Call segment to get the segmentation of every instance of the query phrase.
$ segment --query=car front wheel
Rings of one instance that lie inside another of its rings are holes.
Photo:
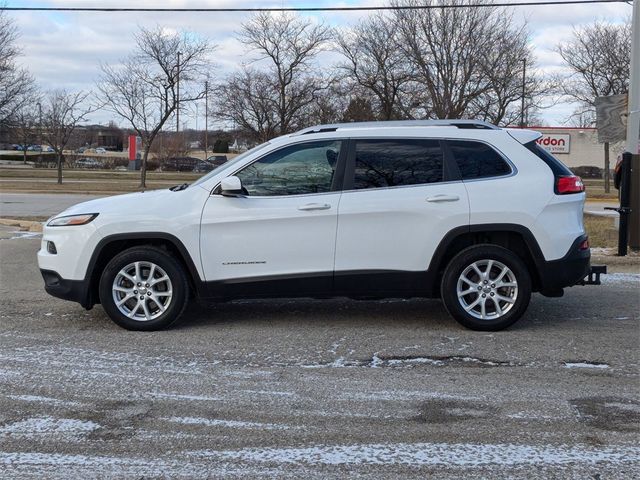
[[[476,245],[463,250],[450,261],[444,273],[441,286],[442,299],[448,312],[461,324],[472,330],[495,331],[507,328],[518,320],[526,311],[531,295],[531,278],[526,266],[518,256],[508,249],[493,245]]]
[[[156,247],[145,246],[128,249],[115,256],[105,268],[100,279],[99,292],[102,306],[112,320],[119,325],[130,330],[157,330],[168,327],[182,314],[187,302],[189,285],[182,265],[168,253]]]

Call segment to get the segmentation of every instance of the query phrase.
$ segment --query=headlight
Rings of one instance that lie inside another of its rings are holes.
[[[73,215],[58,217],[51,220],[47,223],[47,226],[54,227],[61,226],[65,226],[84,225],[90,222],[98,216],[97,212],[92,214]]]

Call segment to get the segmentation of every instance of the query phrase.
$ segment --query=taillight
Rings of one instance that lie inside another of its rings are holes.
[[[584,184],[581,178],[577,176],[562,176],[556,177],[556,182],[555,187],[556,193],[560,195],[565,194],[577,193],[584,192],[585,189]]]
[[[588,238],[584,240],[579,244],[579,250],[581,251],[588,250],[590,247]]]

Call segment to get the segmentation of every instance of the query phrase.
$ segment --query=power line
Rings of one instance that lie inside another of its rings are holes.
[[[15,11],[99,12],[222,12],[300,12],[371,11],[394,10],[421,10],[451,8],[473,8],[496,7],[543,6],[582,4],[621,3],[630,4],[627,0],[543,0],[539,1],[527,1],[520,3],[507,2],[487,3],[477,3],[464,5],[456,4],[422,5],[382,6],[325,7],[290,7],[221,8],[120,8],[98,7],[0,7],[0,10]]]

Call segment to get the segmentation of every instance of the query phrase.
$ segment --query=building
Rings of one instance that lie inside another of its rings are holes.
[[[598,143],[597,128],[555,127],[526,127],[532,130],[538,131],[544,135],[538,140],[538,144],[551,152],[568,167],[573,168],[587,166],[598,167],[604,170],[604,144]],[[611,169],[615,164],[616,158],[619,152],[616,149],[617,145],[610,145],[610,155]]]

